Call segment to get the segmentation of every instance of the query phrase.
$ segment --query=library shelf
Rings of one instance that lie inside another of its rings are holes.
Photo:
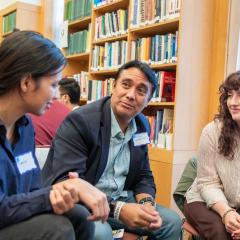
[[[174,107],[175,106],[175,102],[149,102],[148,105],[148,107],[159,107],[157,106],[162,107]]]
[[[131,33],[143,36],[148,36],[156,34],[169,33],[173,33],[177,31],[179,27],[179,18],[175,18],[173,19],[162,21],[158,23],[151,24],[139,27],[130,27],[129,30]]]
[[[71,60],[79,60],[88,61],[89,59],[89,52],[85,53],[83,53],[71,55],[66,56],[66,59]]]
[[[77,29],[79,30],[84,29],[88,27],[89,23],[91,23],[91,16],[89,16],[87,17],[73,21],[69,22],[68,24],[69,28],[73,29]]]
[[[111,3],[106,4],[99,6],[98,6],[92,9],[96,12],[96,13],[101,15],[102,14],[107,13],[105,12],[110,12],[120,9],[127,9],[129,4],[129,0],[117,0],[119,1],[115,1]]]
[[[112,42],[116,41],[127,40],[128,34],[123,34],[121,35],[120,35],[112,37],[103,38],[99,40],[93,42],[94,45],[103,45],[107,42]]]
[[[98,76],[96,75],[102,76],[100,75],[106,76],[115,75],[117,73],[118,69],[111,69],[107,70],[103,70],[95,71],[90,71],[90,74],[93,75]]]
[[[173,159],[173,150],[168,150],[162,149],[158,147],[154,147],[150,145],[148,148],[149,150],[149,159],[153,160],[154,161],[169,163],[172,163]]]

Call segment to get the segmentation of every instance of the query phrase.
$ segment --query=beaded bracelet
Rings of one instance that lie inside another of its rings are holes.
[[[114,211],[114,219],[119,220],[120,212],[122,208],[126,203],[121,201],[117,201],[116,204]]]
[[[223,215],[222,217],[222,221],[224,225],[225,223],[225,219],[228,213],[231,212],[235,212],[236,210],[232,208],[231,208],[227,210],[226,210]]]

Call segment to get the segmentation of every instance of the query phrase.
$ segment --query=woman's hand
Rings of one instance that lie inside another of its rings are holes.
[[[239,236],[240,238],[240,216],[236,211],[232,211],[228,213],[227,214],[225,217],[225,227],[227,231],[228,232],[232,234],[234,233],[235,236]]]

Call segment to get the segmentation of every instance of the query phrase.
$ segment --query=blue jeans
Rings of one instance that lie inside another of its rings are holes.
[[[127,226],[120,222],[112,218],[109,218],[107,223],[101,224],[103,223],[97,222],[95,224],[95,240],[112,240],[112,230],[124,228],[126,232],[130,232],[142,236],[148,236],[148,239],[163,240],[179,240],[181,235],[181,227],[182,223],[180,218],[177,213],[170,209],[164,207],[157,204],[156,209],[159,213],[163,221],[162,225],[159,229],[152,231],[147,230],[139,228],[131,229]],[[126,198],[122,198],[122,197],[117,200],[131,203],[129,202],[136,202],[135,198],[131,192],[128,192],[129,196]]]

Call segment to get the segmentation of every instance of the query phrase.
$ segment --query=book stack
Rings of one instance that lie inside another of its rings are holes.
[[[95,41],[99,39],[110,37],[118,36],[127,33],[128,25],[127,20],[128,22],[128,11],[126,10],[120,9],[114,12],[108,13],[106,13],[96,18],[95,23]]]
[[[151,101],[156,102],[174,102],[175,100],[175,94],[176,76],[176,72],[160,71],[156,72],[156,73],[158,81],[158,85],[156,90],[151,100]]]
[[[114,69],[119,67],[125,63],[126,63],[127,59],[127,41],[122,40],[124,41],[107,42],[102,46],[97,46],[97,45],[93,48],[92,55],[93,55],[92,62],[91,70],[93,71],[104,70]]]
[[[179,17],[180,9],[180,0],[132,0],[132,10],[131,14],[130,27],[134,28],[163,21]]]
[[[103,97],[108,96],[110,96],[112,91],[113,84],[114,78],[110,78],[108,79],[103,80],[105,81],[93,80],[89,80],[88,83],[88,95],[87,99],[89,103],[90,102],[98,100]]]
[[[68,48],[66,50],[66,54],[67,56],[77,54],[88,52],[90,51],[90,34],[91,24],[89,24],[88,31],[86,28],[85,30],[72,33],[69,34],[68,44]]]
[[[148,118],[151,128],[150,140],[152,145],[155,146],[162,148],[166,148],[166,145],[165,138],[167,134],[172,134],[173,130],[173,113],[174,113],[173,109],[171,109],[165,108],[165,109],[158,111],[156,116],[148,116]]]
[[[80,19],[84,18],[91,15],[92,5],[92,0],[69,0],[65,2],[64,13],[64,20],[74,21]]]
[[[8,33],[13,31],[16,26],[16,11],[13,12],[9,14],[4,16],[3,19],[3,33]]]
[[[169,33],[162,35],[156,35],[152,37],[142,38],[140,38],[136,40],[131,42],[131,58],[132,60],[137,59],[150,64],[156,64],[173,63],[177,61],[177,42],[178,32],[174,33],[176,34],[170,33]]]

